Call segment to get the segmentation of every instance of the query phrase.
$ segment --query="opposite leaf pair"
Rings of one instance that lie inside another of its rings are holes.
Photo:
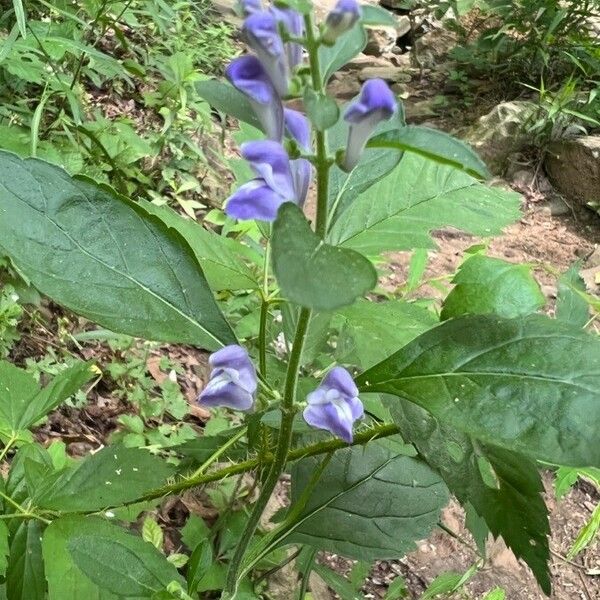
[[[350,443],[353,439],[352,431],[354,422],[363,417],[364,412],[362,403],[358,397],[358,390],[347,370],[341,367],[335,367],[330,370],[316,390],[307,395],[308,404],[303,413],[304,418],[309,425],[326,430]],[[246,350],[239,345],[230,345],[212,354],[209,359],[209,363],[212,368],[209,381],[199,397],[199,402],[207,406],[222,406],[244,411],[253,408],[257,387],[256,371]]]

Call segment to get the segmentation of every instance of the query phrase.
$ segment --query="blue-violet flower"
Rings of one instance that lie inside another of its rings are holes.
[[[358,390],[351,376],[347,370],[341,367],[334,367],[327,374],[317,389],[309,394],[307,398],[308,404],[304,411],[303,416],[306,422],[313,427],[330,431],[334,435],[341,438],[348,443],[352,443],[353,437],[353,423],[364,416],[364,411],[362,403],[358,397]]]
[[[361,16],[361,10],[360,6],[356,0],[338,0],[333,10],[326,16],[325,29],[323,35],[323,40],[330,44],[334,43],[339,36],[351,29]]]
[[[299,38],[304,34],[304,23],[302,15],[293,9],[272,6],[271,11],[277,22],[283,26],[287,33],[294,37]],[[295,42],[286,42],[285,47],[289,69],[291,71],[302,61],[302,46]]]
[[[284,96],[288,93],[289,77],[288,61],[283,42],[279,34],[277,19],[271,12],[261,11],[250,14],[245,20],[243,26],[243,32],[249,46],[253,49],[272,82],[274,87],[280,96]]]
[[[244,16],[248,16],[256,12],[262,11],[262,4],[261,0],[240,0],[239,4],[241,8],[242,12]]]
[[[283,106],[280,98],[262,64],[255,56],[247,55],[233,60],[226,69],[226,76],[233,86],[247,96],[266,136],[271,140],[282,141],[284,127]]]
[[[238,345],[229,345],[212,354],[209,358],[209,363],[211,370],[209,381],[200,394],[198,400],[201,404],[212,407],[223,406],[242,411],[248,410],[253,407],[257,388],[257,378],[255,369],[245,348]]]
[[[358,164],[360,157],[369,138],[379,123],[391,119],[397,108],[397,103],[394,95],[383,79],[371,79],[363,84],[359,98],[348,107],[343,118],[350,123],[349,134],[343,166],[346,171],[350,171]]]
[[[301,149],[306,152],[311,152],[311,130],[309,122],[305,115],[292,109],[284,108],[284,121],[287,132],[298,144]],[[298,158],[290,162],[294,186],[301,205],[302,205],[307,195],[312,177],[312,166],[309,160],[302,158]]]
[[[276,142],[265,140],[244,143],[241,148],[242,155],[249,163],[257,177],[239,188],[228,200],[225,209],[226,214],[233,218],[242,220],[255,219],[274,222],[280,205],[289,200],[301,206],[306,198],[300,194],[304,190],[299,190],[296,185],[288,155],[282,145]]]

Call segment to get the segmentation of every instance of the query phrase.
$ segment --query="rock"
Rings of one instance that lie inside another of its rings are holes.
[[[227,23],[236,28],[240,28],[242,24],[242,19],[237,11],[238,4],[237,0],[213,0],[212,5],[213,9],[220,15],[227,17]]]
[[[539,208],[540,212],[544,213],[550,216],[563,216],[571,213],[571,210],[567,203],[558,195],[555,194],[545,203]]]
[[[356,78],[348,75],[342,79],[335,79],[331,81],[327,87],[327,92],[334,97],[341,100],[348,100],[355,97],[359,92],[361,88],[360,81]]]
[[[465,137],[467,142],[473,146],[487,164],[492,173],[500,175],[505,171],[509,157],[524,148],[530,142],[530,137],[526,131],[526,124],[536,115],[538,108],[533,102],[525,101],[513,101],[500,103],[489,113],[481,118],[467,133]]]
[[[432,98],[412,103],[410,98],[409,102],[405,102],[406,117],[407,121],[412,124],[419,123],[431,118],[438,118],[439,116],[436,111],[435,99]]]
[[[407,98],[410,94],[410,89],[408,85],[404,83],[393,83],[391,86],[391,90],[398,96],[402,97],[403,99]]]
[[[410,33],[412,28],[410,18],[407,16],[401,16],[396,19],[397,21],[396,32],[397,38],[401,38]]]
[[[341,68],[340,72],[360,70],[366,68],[389,67],[390,63],[386,58],[370,55],[366,55],[361,53]]]
[[[596,293],[599,287],[600,283],[600,267],[590,267],[580,271],[580,274],[586,286],[586,288],[589,292]]]
[[[600,267],[600,247],[596,246],[593,252],[587,258],[585,262],[586,269],[587,268]]]
[[[554,187],[568,198],[581,204],[596,203],[600,201],[600,135],[596,135],[561,141],[552,144],[548,150],[544,165],[548,176]]]
[[[396,28],[382,26],[374,28],[368,27],[367,29],[367,44],[363,51],[365,55],[375,56],[379,56],[392,51],[396,44],[397,37]]]
[[[409,83],[412,78],[410,74],[405,71],[407,70],[401,67],[388,66],[386,67],[369,67],[361,70],[358,75],[359,80],[364,81],[375,78],[379,78],[391,83]]]

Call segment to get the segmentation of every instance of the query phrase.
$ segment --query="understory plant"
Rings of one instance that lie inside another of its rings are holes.
[[[288,0],[269,6],[247,0],[243,34],[251,51],[235,59],[226,70],[228,81],[200,81],[196,91],[218,111],[240,120],[246,141],[239,149],[249,168],[237,168],[238,186],[213,222],[220,232],[179,215],[168,207],[128,199],[109,187],[37,159],[0,151],[0,247],[18,273],[51,300],[113,332],[210,351],[199,404],[212,412],[205,434],[175,446],[144,445],[142,420],[121,420],[142,439],[134,448],[115,442],[78,461],[70,458],[60,444],[38,444],[30,431],[51,411],[95,377],[91,363],[77,362],[42,385],[13,364],[0,362],[0,459],[6,463],[0,524],[0,563],[7,600],[109,598],[264,598],[267,575],[293,561],[297,569],[292,593],[305,599],[317,551],[328,551],[364,563],[401,557],[435,529],[452,493],[465,508],[468,525],[483,559],[487,536],[502,537],[514,554],[528,564],[544,592],[550,595],[548,520],[538,463],[583,469],[600,467],[600,340],[585,330],[589,317],[588,298],[575,272],[562,276],[554,319],[543,314],[545,299],[528,265],[514,265],[486,256],[484,246],[472,247],[441,306],[410,296],[420,285],[433,229],[451,225],[478,236],[491,236],[519,217],[519,195],[486,185],[486,166],[467,145],[439,131],[406,124],[401,103],[381,80],[366,81],[359,96],[342,107],[326,92],[331,76],[366,46],[365,24],[387,23],[387,12],[343,0],[318,24],[308,0]],[[194,506],[188,492],[208,495],[218,514],[204,517],[192,512],[180,532],[169,531],[169,545],[154,515],[164,498],[187,494],[186,506]],[[390,251],[414,251],[406,284],[391,295],[381,285]],[[286,498],[284,510],[272,511],[273,495]],[[141,532],[131,523],[145,513]]]

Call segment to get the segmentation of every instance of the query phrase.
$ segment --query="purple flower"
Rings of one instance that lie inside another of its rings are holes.
[[[199,395],[198,402],[209,407],[223,406],[238,410],[248,410],[253,407],[257,386],[257,378],[255,369],[246,350],[238,345],[229,345],[212,354],[209,358],[209,363],[211,370],[209,381]]]
[[[307,152],[311,152],[311,129],[308,119],[301,113],[292,109],[284,108],[284,121],[287,132],[298,144],[303,151]],[[300,200],[300,206],[304,203],[312,177],[312,166],[309,160],[301,158],[291,161],[291,168],[294,181],[294,185]]]
[[[247,55],[233,60],[226,69],[226,75],[233,86],[247,96],[259,121],[267,137],[272,140],[281,141],[283,137],[284,120],[283,115],[283,107],[281,100],[260,61],[255,56]]]
[[[301,37],[304,32],[304,22],[301,14],[292,9],[273,6],[270,10],[278,23],[282,25],[289,34],[294,37]],[[294,42],[287,42],[285,46],[288,64],[290,71],[294,69],[302,60],[302,46]]]
[[[358,164],[360,157],[369,138],[379,123],[392,117],[397,108],[396,99],[387,84],[381,79],[371,79],[363,84],[359,98],[348,107],[343,118],[350,123],[350,129],[344,161],[344,167],[346,171],[350,171]]]
[[[301,195],[303,191],[297,185],[287,153],[281,144],[273,141],[262,140],[243,144],[241,148],[242,155],[250,164],[257,177],[239,188],[228,200],[225,209],[226,214],[233,218],[242,220],[255,219],[274,222],[280,205],[287,201],[292,201],[299,205],[303,204],[305,197]]]
[[[334,8],[327,16],[325,24],[325,29],[323,35],[323,39],[326,43],[333,44],[339,36],[351,29],[361,16],[361,8],[356,0],[339,0]]]
[[[289,77],[288,63],[283,42],[279,34],[277,19],[271,12],[261,11],[250,14],[244,22],[243,31],[248,44],[253,49],[264,68],[275,88],[280,96],[284,96],[288,93]]]
[[[352,443],[353,437],[353,423],[364,416],[363,404],[358,397],[358,390],[351,376],[347,370],[341,367],[334,367],[327,374],[318,388],[307,396],[308,405],[303,414],[305,421],[311,426],[329,431],[334,435],[341,438],[348,443]]]
[[[240,0],[239,4],[241,8],[242,12],[244,16],[249,16],[249,15],[262,10],[262,4],[261,0]]]

